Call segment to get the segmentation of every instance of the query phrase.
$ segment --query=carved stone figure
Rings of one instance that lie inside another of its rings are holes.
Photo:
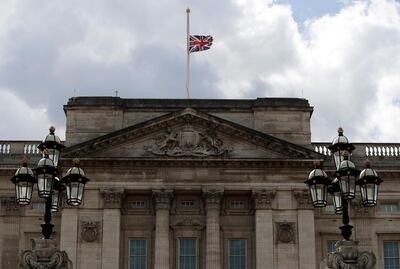
[[[53,240],[43,239],[37,241],[37,247],[34,251],[28,250],[23,252],[21,258],[19,262],[19,269],[72,269],[72,263],[69,259],[67,253],[56,248],[56,246]]]
[[[227,154],[232,150],[223,147],[223,143],[221,139],[219,139],[213,130],[207,130],[205,134],[197,131],[189,124],[179,131],[173,131],[168,127],[166,133],[156,138],[153,144],[145,146],[145,149],[153,154],[157,155],[174,156],[178,157],[187,156],[195,156],[199,157],[204,156],[219,156]]]
[[[358,242],[351,240],[344,240],[344,239],[335,243],[335,251],[327,256],[328,257],[321,262],[320,269],[375,269],[376,263],[376,259],[375,255],[371,252],[363,251],[360,252],[358,249]]]

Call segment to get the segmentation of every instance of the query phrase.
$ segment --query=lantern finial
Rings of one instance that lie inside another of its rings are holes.
[[[55,130],[55,127],[54,126],[50,126],[49,130],[50,134],[54,134]]]
[[[343,136],[344,131],[342,127],[339,127],[338,130],[338,134],[339,136]]]
[[[365,167],[367,168],[371,168],[371,161],[368,159],[367,158],[364,162]]]
[[[343,154],[343,159],[345,160],[349,160],[349,152],[348,151],[344,151]]]
[[[319,160],[315,160],[313,162],[315,170],[316,169],[321,167],[321,161]]]
[[[27,167],[28,159],[26,155],[24,155],[22,159],[22,165],[23,167]]]
[[[74,158],[73,161],[74,166],[78,167],[77,166],[79,165],[80,161],[78,158]]]

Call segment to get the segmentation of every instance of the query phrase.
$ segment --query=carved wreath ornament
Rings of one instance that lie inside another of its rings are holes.
[[[173,156],[177,157],[188,156],[219,156],[227,154],[231,151],[223,146],[222,140],[217,137],[216,133],[212,130],[208,130],[204,133],[196,131],[191,125],[187,125],[180,131],[172,131],[169,127],[164,134],[156,138],[154,142],[150,145],[145,146],[146,150],[156,155]]]

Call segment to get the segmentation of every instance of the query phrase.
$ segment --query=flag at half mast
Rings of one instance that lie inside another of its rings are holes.
[[[186,56],[186,88],[187,98],[190,98],[189,83],[189,75],[190,57],[190,53],[195,52],[208,50],[211,47],[213,40],[212,36],[208,35],[190,35],[189,32],[189,19],[190,9],[188,8],[186,9],[187,17],[187,33],[186,37],[187,41]]]
[[[188,51],[189,49],[189,53],[207,50],[211,47],[213,40],[212,36],[208,35],[207,36],[201,35],[190,35],[189,42],[189,46]]]

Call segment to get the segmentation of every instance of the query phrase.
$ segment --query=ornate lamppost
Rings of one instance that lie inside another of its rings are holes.
[[[358,242],[350,240],[353,226],[350,225],[349,208],[349,203],[355,198],[356,190],[356,186],[359,186],[361,197],[361,202],[364,207],[372,207],[376,205],[378,196],[378,186],[382,181],[378,176],[375,170],[371,168],[370,163],[366,161],[366,168],[360,172],[356,169],[355,165],[350,159],[352,152],[355,148],[343,134],[343,129],[339,128],[337,136],[329,147],[334,159],[336,170],[334,174],[335,178],[332,181],[317,163],[305,183],[309,186],[311,196],[314,207],[325,207],[327,204],[327,197],[329,192],[333,197],[333,203],[335,214],[342,214],[342,221],[343,225],[340,228],[343,239],[335,244],[335,253],[329,255],[327,259],[321,264],[321,268],[334,269],[371,269],[375,267],[376,259],[374,254],[369,252],[359,252],[357,249]]]
[[[45,207],[44,222],[41,226],[44,240],[40,241],[39,250],[29,251],[24,251],[22,254],[19,268],[23,269],[40,268],[70,268],[70,262],[67,255],[64,251],[57,250],[54,243],[51,239],[54,225],[51,222],[51,212],[57,212],[61,207],[63,193],[66,189],[67,204],[73,206],[79,206],[82,201],[85,185],[89,180],[85,175],[84,171],[78,166],[79,161],[74,159],[74,166],[68,170],[63,178],[59,179],[58,163],[61,151],[66,147],[62,145],[60,138],[54,134],[55,128],[50,126],[50,132],[38,147],[42,153],[43,158],[39,160],[37,167],[32,169],[28,168],[26,159],[24,159],[22,167],[17,170],[11,180],[15,186],[16,202],[20,205],[28,205],[31,203],[33,187],[37,183],[38,196],[45,199]]]

